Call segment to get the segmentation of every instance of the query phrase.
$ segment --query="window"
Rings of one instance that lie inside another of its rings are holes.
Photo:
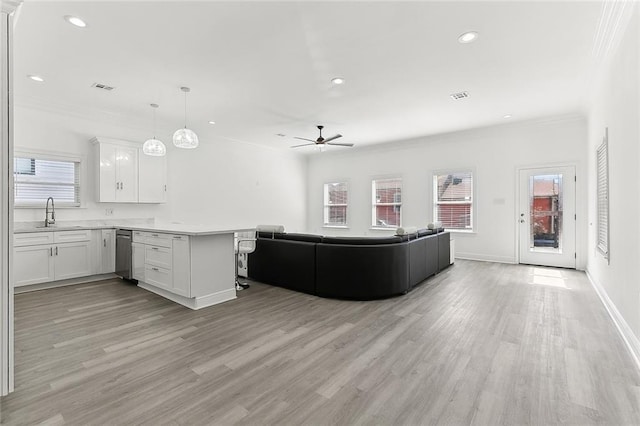
[[[57,206],[80,206],[80,191],[79,178],[80,160],[54,160],[22,155],[14,157],[14,194],[16,206],[44,206],[48,197],[53,197]]]
[[[401,226],[402,187],[402,178],[391,178],[389,179],[380,179],[372,181],[372,227],[388,227],[393,228]]]
[[[348,186],[346,182],[338,182],[336,183],[326,183],[324,186],[324,226],[347,226]]]
[[[608,138],[606,132],[603,142],[597,150],[597,240],[597,249],[608,261],[609,257],[609,204],[608,165]]]
[[[434,221],[442,222],[444,229],[455,230],[465,230],[469,231],[473,230],[473,179],[472,172],[468,171],[461,171],[463,172],[443,173],[435,174],[433,179],[434,191]]]

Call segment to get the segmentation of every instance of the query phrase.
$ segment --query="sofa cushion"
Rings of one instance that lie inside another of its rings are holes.
[[[255,228],[260,232],[277,233],[284,233],[285,229],[283,225],[259,225]]]
[[[399,236],[381,237],[328,237],[324,236],[321,243],[329,244],[352,245],[368,245],[391,244],[400,243],[404,240]]]
[[[309,242],[314,243],[318,243],[322,241],[323,237],[318,235],[309,234],[289,233],[285,233],[281,234],[275,234],[273,238],[278,239],[293,241]]]

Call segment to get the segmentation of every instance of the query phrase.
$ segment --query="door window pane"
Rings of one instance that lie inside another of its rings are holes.
[[[530,198],[530,249],[541,249],[547,251],[561,252],[562,246],[562,226],[563,218],[562,195],[562,174],[556,174],[552,175],[535,175],[530,177]]]

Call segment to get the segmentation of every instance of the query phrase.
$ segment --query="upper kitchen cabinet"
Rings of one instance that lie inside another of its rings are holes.
[[[152,156],[146,155],[140,150],[138,154],[139,166],[139,203],[162,203],[166,202],[166,192],[167,188],[166,179],[166,156]]]
[[[102,202],[135,203],[164,203],[166,199],[166,157],[153,157],[143,154],[140,144],[101,137],[90,140],[95,145],[95,152],[97,175],[97,201]]]

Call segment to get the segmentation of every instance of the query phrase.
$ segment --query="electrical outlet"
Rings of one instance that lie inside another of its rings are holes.
[[[107,208],[109,209],[105,209],[105,215],[108,216],[113,216],[114,212],[113,208]]]

